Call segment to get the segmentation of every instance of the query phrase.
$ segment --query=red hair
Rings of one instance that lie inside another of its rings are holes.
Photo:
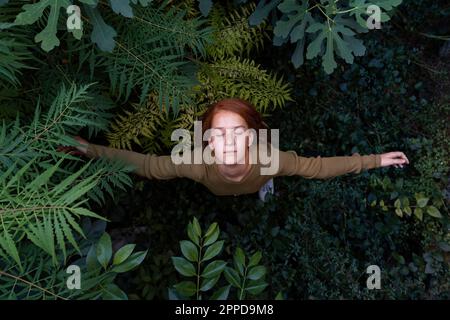
[[[253,129],[256,131],[258,142],[259,140],[259,129],[269,129],[268,125],[263,121],[262,116],[251,103],[243,99],[239,98],[227,98],[212,104],[203,114],[201,117],[202,125],[202,133],[203,137],[206,131],[211,128],[213,119],[216,114],[220,111],[230,111],[235,113],[242,117],[245,121],[249,129]],[[203,140],[203,147],[205,148],[208,142]],[[267,139],[270,144],[270,134],[268,131]]]

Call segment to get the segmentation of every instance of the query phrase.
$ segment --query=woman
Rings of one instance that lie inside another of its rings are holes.
[[[364,170],[389,166],[402,167],[410,162],[403,152],[392,152],[381,154],[360,155],[356,153],[350,156],[320,157],[305,157],[299,156],[292,150],[284,152],[277,149],[279,154],[278,169],[273,174],[262,175],[260,170],[262,166],[259,162],[249,161],[249,150],[255,136],[249,135],[249,129],[255,129],[257,141],[259,141],[259,129],[268,129],[261,116],[251,104],[244,100],[236,98],[222,100],[212,105],[202,116],[202,129],[204,134],[210,128],[211,135],[201,148],[209,147],[213,151],[216,162],[209,164],[174,164],[170,155],[160,156],[116,149],[90,143],[79,137],[75,137],[80,144],[76,148],[83,154],[90,158],[103,157],[121,159],[135,166],[135,173],[150,179],[169,179],[179,177],[186,177],[201,183],[216,195],[236,195],[258,192],[264,202],[266,192],[273,192],[273,177],[298,175],[308,179],[326,179],[349,173],[357,174]],[[268,134],[268,142],[270,145],[270,134]],[[237,150],[246,150],[238,153]]]

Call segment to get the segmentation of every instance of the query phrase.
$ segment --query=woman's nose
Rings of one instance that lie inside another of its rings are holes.
[[[228,132],[230,133],[226,133],[226,139],[225,143],[228,144],[234,144],[234,133],[232,132]]]

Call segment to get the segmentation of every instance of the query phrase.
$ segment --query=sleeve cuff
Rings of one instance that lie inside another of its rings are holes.
[[[382,167],[381,166],[381,154],[377,154],[374,156],[376,156],[375,158],[376,168]]]

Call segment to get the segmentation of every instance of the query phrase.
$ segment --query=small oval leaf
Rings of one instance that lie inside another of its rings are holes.
[[[113,263],[114,265],[118,265],[125,261],[131,254],[133,251],[135,247],[135,244],[127,244],[119,249],[115,254],[113,259]]]
[[[231,287],[230,284],[219,289],[212,295],[211,299],[214,300],[226,300],[229,294],[229,291]]]
[[[206,261],[211,259],[218,255],[222,249],[224,242],[225,241],[221,240],[213,244],[207,248],[204,255],[202,259],[202,261]]]
[[[198,250],[194,243],[190,242],[192,241],[182,240],[184,241],[180,241],[180,245],[182,253],[187,259],[194,262],[198,261]]]
[[[111,239],[108,233],[105,232],[101,237],[98,243],[96,248],[96,252],[97,258],[100,264],[106,269],[108,265],[112,255],[112,246]]]
[[[189,297],[195,294],[196,292],[196,286],[194,282],[190,281],[184,281],[175,285],[174,286],[174,287],[178,293],[186,297]]]
[[[240,247],[238,247],[235,252],[233,259],[234,263],[236,268],[243,277],[244,274],[245,256],[245,255],[243,251]]]
[[[241,280],[239,276],[239,274],[235,269],[228,267],[226,269],[225,267],[224,273],[225,277],[230,284],[238,288],[241,288],[241,283],[240,285]]]
[[[176,270],[182,275],[187,276],[195,276],[196,272],[194,266],[189,261],[184,258],[180,257],[172,257],[172,261]]]
[[[252,280],[258,280],[263,277],[266,273],[266,268],[263,266],[255,266],[249,270],[247,277]]]
[[[438,218],[442,218],[442,216],[440,212],[436,207],[432,206],[428,206],[427,208],[427,212],[430,216]]]
[[[202,277],[206,278],[210,278],[215,277],[221,273],[224,269],[226,265],[226,262],[221,260],[217,260],[210,263],[209,263],[203,271],[201,275]]]
[[[118,273],[121,273],[129,271],[140,265],[145,258],[147,253],[147,249],[146,251],[141,251],[134,253],[127,259],[122,263],[118,265],[117,265],[111,270]]]
[[[257,265],[260,261],[262,257],[261,251],[259,251],[255,253],[250,257],[248,267],[251,267]]]

